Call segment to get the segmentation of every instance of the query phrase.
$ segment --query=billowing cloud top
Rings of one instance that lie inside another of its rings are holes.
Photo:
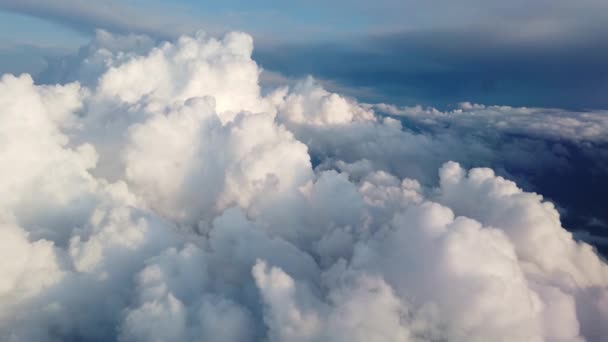
[[[231,33],[219,40],[202,34],[156,45],[144,37],[122,37],[100,32],[93,43],[49,75],[74,82],[37,86],[29,75],[4,75],[0,82],[0,261],[0,341],[10,341],[600,341],[608,332],[608,266],[588,243],[578,242],[563,228],[557,208],[538,194],[527,192],[489,168],[466,168],[461,165],[480,164],[529,168],[532,154],[550,166],[568,166],[566,141],[594,152],[605,140],[608,124],[600,113],[572,114],[551,110],[464,105],[455,113],[365,105],[326,90],[309,78],[294,86],[269,90],[259,84],[261,70],[251,58],[253,39],[244,33]],[[503,133],[527,136],[519,142],[498,140]],[[463,137],[465,131],[473,130],[485,139]]]

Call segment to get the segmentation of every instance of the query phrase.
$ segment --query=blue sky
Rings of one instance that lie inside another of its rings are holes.
[[[103,0],[94,2],[82,0],[0,0],[0,72],[38,71],[44,67],[44,56],[64,53],[86,43],[96,28],[122,33],[132,32],[148,34],[159,39],[168,39],[200,29],[216,34],[235,29],[251,33],[256,39],[255,59],[265,68],[290,77],[303,77],[310,74],[366,101],[430,105],[446,108],[462,101],[498,104],[575,108],[608,108],[608,38],[608,2],[601,0],[529,0],[499,1],[465,0],[457,2],[445,0],[421,1],[417,0],[253,1],[234,0],[220,1]]]

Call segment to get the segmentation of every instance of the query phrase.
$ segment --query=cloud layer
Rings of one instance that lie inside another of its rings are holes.
[[[4,341],[442,341],[599,341],[608,334],[604,321],[608,320],[608,266],[589,244],[577,241],[563,226],[555,205],[500,175],[508,175],[513,164],[530,171],[532,154],[554,166],[572,167],[564,144],[593,147],[604,142],[608,126],[601,113],[584,115],[546,110],[466,105],[457,113],[364,104],[325,90],[311,78],[293,85],[269,90],[259,82],[261,70],[251,57],[254,42],[246,33],[231,33],[218,40],[201,33],[155,46],[143,36],[121,37],[102,32],[67,63],[48,73],[62,81],[56,85],[36,85],[29,75],[4,75],[0,81],[0,169],[5,170],[1,181],[0,215],[0,339]],[[516,142],[503,141],[501,131],[528,137]],[[463,132],[478,130],[480,137],[465,138]]]

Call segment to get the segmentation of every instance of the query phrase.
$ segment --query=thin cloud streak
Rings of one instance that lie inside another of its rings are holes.
[[[100,28],[119,33],[129,33],[134,32],[148,34],[160,38],[174,38],[182,34],[190,33],[199,28],[202,23],[197,23],[189,18],[181,18],[175,14],[167,15],[151,10],[146,10],[114,1],[98,1],[94,2],[79,0],[59,0],[50,2],[38,0],[0,0],[0,9],[52,21],[84,33],[93,33],[96,29]]]

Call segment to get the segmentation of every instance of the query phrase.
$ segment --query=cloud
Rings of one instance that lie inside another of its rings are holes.
[[[372,6],[364,1],[336,1],[330,6],[316,0],[300,4],[275,4],[259,3],[253,8],[237,1],[218,4],[156,4],[144,9],[132,4],[110,0],[92,3],[81,0],[44,1],[32,0],[19,1],[1,0],[0,9],[41,18],[91,34],[98,28],[113,32],[146,34],[158,39],[173,39],[182,34],[192,34],[202,25],[207,32],[218,33],[236,29],[254,32],[258,43],[254,58],[263,66],[291,78],[302,78],[309,74],[326,81],[332,91],[349,94],[369,102],[386,102],[409,106],[419,104],[448,109],[463,101],[521,106],[556,107],[576,110],[606,108],[607,74],[607,50],[605,13],[608,9],[604,1],[596,0],[572,1],[556,0],[550,8],[542,1],[489,1],[469,0],[457,3],[443,0],[427,4],[416,1],[376,0]],[[13,60],[2,64],[11,71],[40,70],[40,59],[28,61],[12,54],[4,58]]]
[[[302,77],[310,73],[321,79],[328,79],[354,95],[360,95],[359,89],[370,88],[374,91],[362,95],[366,101],[396,103],[410,106],[418,104],[446,108],[465,101],[523,106],[556,107],[574,109],[605,108],[607,104],[603,95],[608,88],[605,81],[608,70],[605,62],[607,55],[605,36],[600,33],[606,29],[602,23],[596,24],[592,16],[580,16],[589,19],[588,23],[577,20],[566,21],[558,17],[555,30],[544,32],[528,32],[528,27],[542,20],[533,15],[527,20],[515,19],[507,24],[498,16],[485,14],[484,19],[470,18],[469,24],[446,26],[399,28],[351,35],[348,39],[328,38],[322,41],[289,41],[282,44],[263,43],[256,49],[255,56],[261,65],[292,77]],[[508,6],[514,13],[530,6]],[[606,9],[598,9],[602,14]]]
[[[63,0],[50,2],[35,0],[16,1],[12,0],[1,0],[0,8],[10,11],[50,20],[70,27],[80,31],[90,33],[99,28],[121,33],[137,32],[163,38],[174,38],[185,33],[192,32],[195,26],[191,20],[179,20],[176,16],[168,17],[164,15],[159,11],[147,11],[145,16],[141,16],[141,9],[131,5],[112,0],[93,3],[81,0]]]
[[[608,266],[591,245],[577,240],[565,229],[557,206],[505,177],[512,176],[529,186],[551,170],[580,170],[572,151],[586,151],[595,172],[602,172],[604,134],[608,128],[601,112],[577,113],[557,110],[466,105],[452,112],[367,104],[326,90],[311,77],[282,87],[260,86],[262,70],[251,57],[253,45],[250,35],[233,32],[219,39],[201,33],[158,44],[143,36],[101,33],[61,67],[52,65],[48,74],[61,81],[56,85],[38,85],[28,76],[4,75],[0,81],[0,169],[7,170],[0,181],[0,192],[12,195],[0,198],[0,339],[10,341],[114,340],[123,341],[367,341],[482,341],[494,339],[541,341],[600,341],[608,332],[602,322],[608,319]]]
[[[425,109],[421,107],[400,108],[390,105],[382,104],[374,105],[373,108],[391,115],[401,116],[421,126],[438,127],[456,126],[458,130],[468,130],[473,131],[488,127],[509,134],[516,134],[558,141],[570,141],[576,143],[582,143],[587,142],[599,144],[606,144],[606,138],[604,134],[608,128],[608,113],[603,110],[581,112],[539,108],[515,108],[508,106],[487,106],[466,102],[459,104],[459,108],[452,111],[442,112],[432,108]]]

